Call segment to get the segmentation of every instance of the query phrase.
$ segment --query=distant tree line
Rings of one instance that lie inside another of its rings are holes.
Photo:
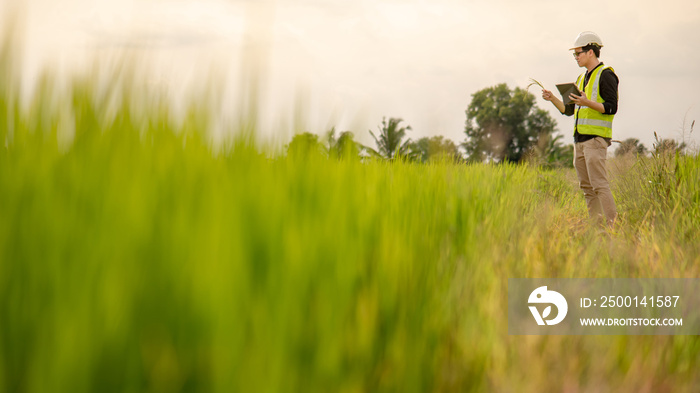
[[[307,132],[296,134],[286,148],[288,155],[299,157],[313,154],[324,155],[331,158],[372,158],[392,161],[401,160],[420,162],[425,163],[438,160],[456,162],[463,162],[464,158],[456,144],[443,136],[424,137],[414,141],[408,137],[407,133],[412,130],[410,125],[402,125],[403,120],[399,118],[384,118],[375,133],[369,129],[369,132],[374,141],[375,146],[364,145],[355,141],[353,132],[347,131],[337,134],[335,127],[326,132],[323,137]]]
[[[309,132],[295,135],[287,147],[288,155],[295,156],[313,154],[320,154],[335,158],[372,158],[392,161],[397,159],[425,163],[433,161],[470,162],[528,162],[548,168],[570,167],[573,160],[573,145],[564,143],[562,134],[556,134],[555,121],[546,111],[536,106],[535,96],[519,86],[512,90],[504,83],[475,92],[466,110],[465,139],[459,147],[452,141],[440,135],[413,140],[407,135],[412,129],[410,125],[404,125],[401,118],[384,118],[376,131],[368,130],[375,146],[368,146],[356,142],[352,132],[346,130],[338,135],[334,127],[321,138]],[[629,138],[620,142],[615,152],[616,157],[629,154],[644,155],[650,153],[637,138]],[[657,139],[651,154],[666,152],[683,152],[687,145],[669,139]]]
[[[619,145],[615,151],[615,156],[618,157],[627,155],[638,156],[645,156],[649,155],[656,156],[666,154],[686,154],[686,150],[689,146],[684,142],[679,142],[673,139],[665,138],[658,138],[658,134],[654,133],[655,139],[651,150],[647,149],[637,138],[628,138],[620,142]]]

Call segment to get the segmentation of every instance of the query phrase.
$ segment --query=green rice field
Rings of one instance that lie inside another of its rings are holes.
[[[125,79],[102,85],[97,75],[74,80],[59,90],[51,76],[45,77],[24,105],[6,49],[0,75],[0,392],[700,392],[700,339],[695,336],[508,336],[507,281],[511,277],[700,277],[700,160],[696,154],[610,160],[613,189],[621,215],[614,229],[602,232],[588,223],[585,205],[572,169],[546,170],[530,165],[389,162],[351,157],[336,159],[313,153],[289,156],[256,137],[254,122],[228,125],[229,137],[213,144],[210,131],[213,117],[200,102],[191,104],[184,119],[177,119],[168,103]]]

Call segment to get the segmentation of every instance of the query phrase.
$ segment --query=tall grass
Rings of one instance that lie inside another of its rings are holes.
[[[542,391],[696,391],[700,385],[697,372],[700,341],[695,337],[594,336],[520,337],[507,335],[507,277],[697,277],[699,258],[698,157],[675,157],[672,166],[647,160],[619,173],[613,182],[622,213],[618,229],[604,236],[586,224],[584,200],[571,180],[571,170],[543,171],[528,166],[431,164],[330,159],[318,154],[285,157],[241,134],[214,146],[211,141],[211,117],[202,105],[191,105],[184,120],[175,122],[171,108],[157,97],[136,88],[138,81],[123,80],[101,87],[96,76],[72,82],[67,90],[55,90],[51,76],[39,85],[30,106],[23,108],[14,80],[17,75],[6,55],[0,63],[0,274],[0,392],[76,392],[114,391],[187,392]],[[671,176],[655,179],[659,165],[673,171]]]

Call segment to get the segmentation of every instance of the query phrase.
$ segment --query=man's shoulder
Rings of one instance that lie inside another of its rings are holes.
[[[618,82],[619,82],[619,78],[613,68],[609,66],[605,66],[607,67],[603,69],[601,73],[601,78],[613,79]]]
[[[599,66],[596,68],[600,67],[602,71],[600,72],[605,73],[611,73],[615,74],[615,69],[610,65],[600,62]]]

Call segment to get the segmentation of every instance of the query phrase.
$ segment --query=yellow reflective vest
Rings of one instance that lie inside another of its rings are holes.
[[[576,105],[576,128],[579,134],[592,135],[600,136],[606,138],[612,138],[612,124],[614,115],[610,114],[603,114],[591,108],[583,106]],[[600,77],[604,69],[609,69],[613,71],[612,67],[603,65],[595,69],[584,89],[585,72],[577,78],[577,85],[579,90],[585,93],[586,97],[595,102],[604,103],[603,99],[600,95]]]

